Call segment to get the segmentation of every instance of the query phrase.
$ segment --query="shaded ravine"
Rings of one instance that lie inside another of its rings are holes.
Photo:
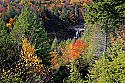
[[[76,25],[74,26],[70,26],[67,28],[63,28],[59,30],[54,30],[56,31],[53,30],[52,32],[48,32],[48,35],[51,41],[53,41],[56,36],[58,40],[58,42],[69,39],[73,39],[73,38],[77,39],[81,37],[82,36],[85,29],[84,25],[85,25],[84,21],[85,20],[81,21]]]

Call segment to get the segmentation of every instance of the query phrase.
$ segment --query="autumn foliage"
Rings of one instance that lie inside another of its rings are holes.
[[[10,18],[8,22],[7,24],[6,22],[6,27],[11,28],[12,28],[14,20],[13,18]]]
[[[38,57],[37,56],[35,53],[35,51],[34,46],[30,45],[30,44],[26,38],[24,38],[22,42],[22,52],[21,50],[22,60],[23,58],[26,63],[25,66],[30,67],[30,66],[35,67],[32,69],[39,70],[40,70],[40,68],[44,65],[40,64],[42,63],[42,60]]]
[[[85,45],[84,41],[79,39],[80,40],[76,40],[74,44],[73,43],[70,51],[69,60],[71,60],[75,59],[80,58],[80,55],[85,52],[85,49],[83,48],[86,48],[86,43]]]
[[[50,52],[51,56],[53,57],[51,61],[54,67],[58,67],[60,64],[64,63],[68,63],[73,61],[81,57],[81,53],[82,55],[85,51],[86,46],[87,47],[83,40],[81,39],[76,40],[73,44],[67,44],[67,41],[66,44],[63,48],[60,48],[59,46],[58,50],[54,50],[53,52]]]

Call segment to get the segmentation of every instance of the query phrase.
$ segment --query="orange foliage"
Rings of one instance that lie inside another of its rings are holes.
[[[54,50],[53,52],[50,52],[51,56],[52,57],[51,62],[53,66],[53,68],[57,68],[63,64],[64,63],[68,63],[69,61],[69,57],[68,59],[69,55],[68,57],[70,50],[71,46],[70,48],[71,44],[69,46],[68,44],[63,48],[58,48],[58,50]],[[59,53],[60,51],[61,55]],[[62,62],[61,63],[61,61],[62,61]]]
[[[83,49],[87,47],[86,46],[83,40],[79,39],[80,40],[75,40],[77,41],[73,44],[71,49],[69,53],[69,60],[71,61],[75,59],[80,58],[80,55],[85,52],[85,49]]]
[[[27,2],[29,5],[33,4],[29,1],[31,0],[27,0]]]
[[[51,56],[52,57],[51,62],[53,66],[53,67],[57,68],[59,64],[58,65],[58,60],[59,56],[57,52],[55,50],[54,52],[50,52]]]
[[[66,48],[61,48],[62,55],[61,58],[63,61],[63,62],[67,63],[70,62],[69,59],[71,57],[70,52],[71,52],[72,44],[68,44],[64,47]]]
[[[74,61],[76,59],[80,58],[81,57],[81,53],[82,55],[85,51],[86,46],[87,47],[83,40],[81,39],[77,39],[79,40],[76,40],[74,44],[70,44],[64,43],[66,44],[65,47],[61,48],[58,48],[60,49],[53,51],[55,52],[50,52],[51,56],[52,56],[52,60],[51,61],[54,68],[56,67],[57,68],[60,64],[67,63]],[[62,60],[62,62],[59,62],[59,60]],[[60,55],[59,52],[63,53]]]
[[[10,22],[12,24],[14,21],[13,17],[12,19],[11,17],[9,20],[9,24]]]

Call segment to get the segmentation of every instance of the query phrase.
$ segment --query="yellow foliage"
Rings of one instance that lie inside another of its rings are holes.
[[[54,10],[52,6],[50,6],[49,9],[51,12],[54,12]]]
[[[81,4],[82,7],[86,7],[87,5],[87,3],[85,3]]]
[[[8,23],[6,23],[6,27],[10,28],[11,30],[14,20],[13,18],[10,18]]]
[[[35,51],[34,46],[30,45],[30,44],[26,38],[24,38],[22,42],[22,48],[21,53],[22,57],[25,61],[26,62],[25,66],[29,66],[27,67],[32,66],[34,67],[35,65],[35,71],[38,67],[39,68],[43,66],[41,63],[42,63],[42,60],[38,57],[37,56],[35,53]]]
[[[12,24],[10,23],[6,23],[6,27],[11,28],[12,28]]]
[[[2,0],[2,2],[5,2],[5,0]]]
[[[71,4],[73,5],[80,2],[80,0],[71,0],[70,3]]]
[[[20,3],[18,4],[23,4],[24,2],[24,0],[20,0]]]

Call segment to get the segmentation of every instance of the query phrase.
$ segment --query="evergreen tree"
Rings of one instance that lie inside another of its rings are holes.
[[[87,6],[87,11],[88,12],[84,13],[84,17],[85,21],[89,24],[89,23],[94,24],[100,24],[104,31],[105,32],[104,35],[105,39],[104,37],[104,53],[107,49],[108,41],[108,36],[110,32],[110,31],[114,31],[114,33],[117,29],[118,31],[119,22],[125,18],[125,10],[124,12],[125,6],[125,1],[121,0],[94,0],[92,4]]]
[[[36,51],[37,56],[41,57],[43,61],[44,65],[47,61],[48,63],[49,56],[48,58],[49,54],[48,55],[50,48],[49,40],[47,36],[47,32],[45,32],[45,30],[42,25],[42,21],[39,17],[38,19],[36,12],[34,12],[29,9],[30,7],[30,6],[25,4],[24,9],[22,9],[21,13],[18,18],[14,25],[14,27],[11,33],[12,35],[12,37],[14,37],[16,41],[18,48],[19,52],[20,51],[22,39],[25,37],[26,37],[31,44],[34,44]]]
[[[0,66],[0,70],[2,67],[2,63],[4,60],[5,50],[6,48],[5,43],[7,42],[5,42],[8,35],[7,34],[7,30],[5,29],[6,27],[5,28],[5,23],[1,18],[0,21],[0,59],[1,63]]]
[[[25,38],[25,34],[29,31],[28,30],[31,25],[29,22],[30,22],[33,20],[31,20],[32,12],[30,11],[28,5],[26,8],[26,5],[24,9],[22,9],[21,13],[18,18],[14,24],[14,27],[12,31],[11,32],[12,37],[15,39],[15,43],[17,43],[18,51],[20,51],[21,42],[23,38],[24,36]],[[34,18],[33,16],[32,18]],[[29,21],[29,20],[30,20],[30,21]]]
[[[8,11],[9,18],[10,17],[14,17],[16,13],[11,3]]]
[[[57,50],[58,41],[57,37],[55,37],[52,44],[51,49],[53,52],[56,48]]]
[[[125,81],[125,66],[124,68],[125,64],[125,50],[123,49],[125,46],[121,44],[114,44],[116,45],[112,45],[114,46],[107,49],[109,50],[105,53],[107,54],[103,56],[98,60],[97,60],[93,66],[93,68],[88,72],[90,72],[89,79],[89,83],[116,83],[114,82],[119,83],[124,83]]]
[[[66,83],[84,83],[84,81],[81,77],[81,74],[80,74],[78,69],[74,63],[72,61],[71,65],[70,76],[68,76],[68,80],[67,78]]]
[[[85,20],[88,24],[88,22],[96,24],[100,24],[101,25],[105,27],[105,31],[106,30],[108,30],[114,27],[114,28],[117,27],[118,24],[120,20],[118,19],[123,19],[125,18],[124,16],[125,12],[124,14],[125,5],[125,1],[121,0],[94,0],[93,3],[87,6],[87,13],[86,11],[84,18],[85,16]],[[108,25],[108,27],[106,27],[104,26]]]
[[[0,59],[1,63],[0,64],[0,69],[1,67],[4,68],[8,68],[12,66],[14,66],[14,64],[12,64],[18,60],[18,55],[17,57],[18,53],[15,46],[14,45],[16,44],[14,44],[12,39],[10,35],[7,31],[8,31],[8,28],[4,25],[6,25],[4,21],[2,20],[4,19],[0,19]]]

